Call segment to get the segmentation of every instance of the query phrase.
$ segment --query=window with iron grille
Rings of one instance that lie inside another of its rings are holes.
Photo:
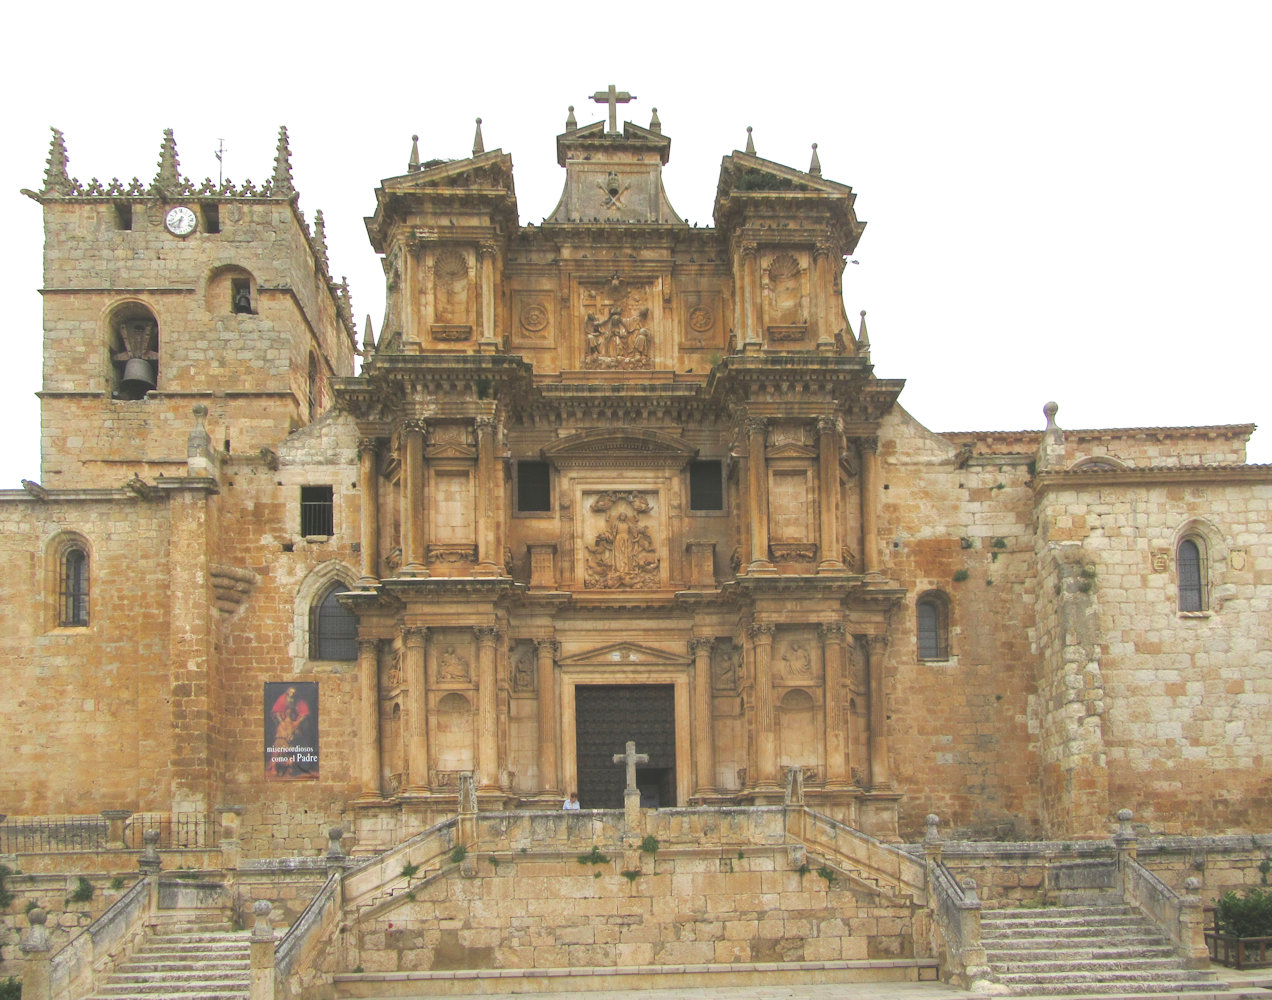
[[[301,522],[300,529],[302,536],[334,536],[334,513],[333,490],[332,486],[301,486]]]
[[[931,593],[920,598],[916,604],[918,659],[923,660],[943,660],[949,658],[948,630],[948,604],[943,594]]]
[[[1180,612],[1199,612],[1205,610],[1205,581],[1202,563],[1201,548],[1197,541],[1190,538],[1180,542],[1177,552],[1178,608]]]
[[[723,483],[723,468],[720,460],[704,460],[691,462],[689,469],[690,488],[689,493],[690,498],[689,507],[691,511],[718,511],[724,508]]]
[[[64,626],[87,626],[89,622],[89,568],[87,554],[77,546],[67,550],[63,558],[60,582],[59,607],[59,625]]]
[[[334,583],[324,590],[320,601],[311,608],[310,621],[310,658],[320,660],[354,660],[357,656],[357,632],[355,615],[340,604],[337,595],[348,589],[340,583]]]

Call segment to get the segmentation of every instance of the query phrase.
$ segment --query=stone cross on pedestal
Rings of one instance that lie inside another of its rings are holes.
[[[609,113],[609,124],[608,133],[613,134],[618,133],[617,124],[617,103],[627,103],[635,99],[635,95],[625,92],[616,91],[615,85],[610,84],[607,91],[599,91],[593,95],[591,99],[596,102],[608,105]]]
[[[636,781],[636,765],[649,763],[649,755],[636,753],[634,741],[627,741],[625,753],[613,755],[613,763],[624,763],[626,767],[626,782],[625,793],[638,792]]]

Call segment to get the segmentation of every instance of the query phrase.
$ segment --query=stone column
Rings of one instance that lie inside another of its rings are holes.
[[[810,308],[811,318],[815,324],[818,351],[831,351],[834,347],[834,333],[833,324],[836,311],[832,309],[833,297],[833,282],[830,244],[818,243],[814,249],[812,263],[812,303]]]
[[[878,506],[878,463],[876,438],[864,438],[859,441],[861,460],[861,511],[862,533],[861,545],[864,574],[877,573],[879,569],[878,530],[877,522]]]
[[[545,795],[560,792],[560,782],[558,770],[558,752],[557,697],[555,679],[555,661],[558,645],[551,637],[536,639],[538,698],[538,729],[540,786]]]
[[[429,788],[431,781],[429,767],[426,648],[427,628],[420,626],[404,626],[401,631],[404,649],[402,660],[403,679],[407,686],[405,733],[407,784],[421,788]]]
[[[769,543],[769,516],[767,486],[766,439],[767,421],[759,416],[747,419],[749,492],[751,521],[751,560],[746,572],[774,572],[773,563],[768,559]]]
[[[870,774],[871,788],[875,790],[890,788],[889,750],[887,734],[885,690],[886,672],[885,665],[887,637],[883,635],[870,635],[868,639],[869,724]]]
[[[696,765],[696,794],[700,796],[714,795],[713,713],[712,709],[711,658],[714,641],[711,637],[695,636],[689,643],[694,661],[693,686],[693,699],[694,711],[692,723],[694,754]]]
[[[129,810],[102,810],[101,814],[107,821],[107,849],[120,850],[125,849],[124,834],[125,822],[133,813]]]
[[[743,282],[743,332],[745,345],[761,345],[758,267],[758,247],[752,243],[746,243],[741,246],[741,266]]]
[[[819,573],[843,572],[845,568],[841,559],[840,550],[838,505],[839,497],[839,448],[838,431],[835,419],[828,415],[817,418],[818,433],[820,516],[820,558],[818,568]]]
[[[495,335],[495,298],[494,265],[497,249],[493,243],[482,243],[478,249],[481,265],[481,336],[479,346],[488,351],[496,350],[498,345]]]
[[[404,423],[402,451],[401,490],[402,577],[427,577],[426,557],[427,545],[424,512],[424,478],[426,474],[424,459],[424,440],[426,425],[423,420],[409,419]]]
[[[823,653],[826,777],[827,787],[846,787],[848,774],[847,751],[849,736],[844,720],[843,687],[843,649],[847,627],[841,623],[827,623],[819,627]]]
[[[477,450],[477,528],[478,558],[475,573],[479,576],[499,576],[499,556],[495,551],[494,517],[497,506],[495,495],[496,483],[495,440],[495,422],[492,416],[480,416],[475,419]]]
[[[501,632],[493,627],[474,627],[478,650],[478,723],[477,756],[479,775],[479,791],[494,791],[499,789],[499,764],[498,760],[496,692],[496,642]]]
[[[777,788],[776,746],[771,675],[771,660],[774,626],[766,623],[752,624],[748,630],[753,646],[754,669],[753,688],[755,704],[755,730],[757,749],[757,772],[755,787],[763,789],[773,789]]]
[[[379,797],[381,793],[379,711],[379,640],[359,638],[357,642],[359,681],[359,704],[358,737],[360,741],[359,756],[359,780],[362,796]]]
[[[359,486],[361,497],[361,552],[362,574],[357,583],[358,589],[371,589],[378,583],[379,559],[378,458],[377,441],[373,438],[365,438],[359,441]]]

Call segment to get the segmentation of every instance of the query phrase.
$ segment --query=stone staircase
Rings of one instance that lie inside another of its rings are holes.
[[[1036,909],[983,910],[981,917],[981,938],[994,979],[1015,996],[1130,994],[1138,996],[1171,995],[1216,991],[1223,988],[1211,971],[1186,969],[1165,936],[1134,908],[1112,901],[1100,904]]]
[[[250,983],[250,931],[232,931],[220,909],[198,910],[184,909],[163,914],[134,954],[121,964],[86,1000],[248,1000]]]

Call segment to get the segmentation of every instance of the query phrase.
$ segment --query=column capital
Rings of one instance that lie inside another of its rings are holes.
[[[483,260],[492,259],[497,255],[497,246],[492,242],[481,242],[478,247],[478,253]]]
[[[494,644],[503,634],[503,630],[493,626],[473,626],[473,632],[479,644]]]
[[[768,423],[768,418],[761,416],[748,416],[745,420],[745,428],[748,435],[763,434],[767,431]]]
[[[359,454],[377,454],[380,446],[378,438],[368,436],[366,437],[360,437],[357,446]]]
[[[813,253],[814,259],[824,259],[830,256],[834,249],[831,243],[824,241],[819,241],[815,244]]]
[[[775,629],[775,625],[768,623],[753,623],[747,627],[747,634],[754,640],[759,640],[763,639],[771,642]]]
[[[843,643],[845,639],[847,631],[846,625],[842,623],[823,623],[818,626],[818,633],[823,642],[828,642]]]
[[[816,418],[816,426],[819,434],[824,435],[837,433],[838,429],[838,420],[834,415],[824,414]]]
[[[494,417],[490,415],[479,415],[474,418],[474,425],[476,429],[481,430],[488,429],[493,430],[496,425],[496,421]]]
[[[713,649],[715,641],[714,638],[702,636],[695,636],[690,639],[688,643],[690,651],[696,656],[700,651],[709,653]]]
[[[753,241],[744,241],[739,244],[739,250],[742,255],[747,258],[754,258],[758,252],[758,244]]]
[[[409,646],[423,646],[429,630],[426,626],[409,625],[405,625],[400,628],[399,632],[404,643]]]
[[[374,638],[364,638],[360,637],[356,640],[359,656],[365,655],[371,655],[378,652],[379,644],[381,640]]]
[[[551,651],[554,657],[560,654],[560,643],[556,641],[554,637],[536,637],[533,641],[538,651],[542,652],[545,648]]]
[[[864,454],[876,454],[878,449],[878,440],[877,436],[861,437],[856,439],[860,451]]]
[[[889,636],[885,633],[879,633],[877,634],[870,634],[865,637],[872,654],[876,652],[885,652],[889,644]]]
[[[402,419],[401,426],[404,431],[411,432],[417,432],[424,435],[428,429],[427,421],[419,417],[408,416]]]

